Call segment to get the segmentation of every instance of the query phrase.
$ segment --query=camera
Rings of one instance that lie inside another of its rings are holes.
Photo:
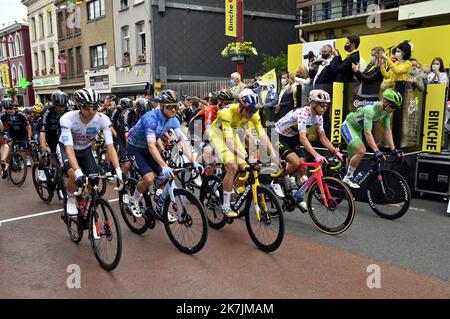
[[[305,55],[303,57],[304,59],[308,59],[310,61],[316,58],[315,54],[311,51],[310,51]]]

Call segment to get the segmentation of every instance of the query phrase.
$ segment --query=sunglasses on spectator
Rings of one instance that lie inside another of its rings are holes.
[[[97,110],[99,106],[98,104],[91,104],[85,103],[87,104],[82,105],[82,108],[86,110]]]

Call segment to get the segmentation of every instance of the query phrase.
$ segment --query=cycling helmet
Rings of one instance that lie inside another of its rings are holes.
[[[3,108],[7,108],[14,107],[14,103],[11,98],[4,98],[1,102],[1,107]]]
[[[178,95],[175,91],[171,90],[164,90],[160,93],[159,97],[162,104],[178,104],[179,100]]]
[[[33,106],[31,111],[34,113],[40,113],[42,112],[44,107],[43,104],[38,102],[39,103],[37,103]]]
[[[329,93],[326,92],[326,91],[318,89],[314,90],[311,90],[309,96],[309,102],[313,102],[312,101],[319,103],[327,103],[327,104],[331,103],[331,99]]]
[[[217,97],[218,99],[226,101],[233,100],[233,96],[230,90],[226,89],[225,89],[218,91]]]
[[[397,91],[393,89],[386,89],[383,94],[384,99],[385,99],[390,103],[393,108],[397,108],[401,106],[403,102],[403,99],[401,94]]]
[[[119,106],[123,107],[124,108],[131,108],[133,104],[131,100],[132,99],[126,98],[121,98],[119,102]]]
[[[258,95],[255,93],[250,89],[245,89],[240,93],[239,97],[239,101],[242,106],[250,113],[254,113],[256,111],[258,104],[259,98],[258,100]]]
[[[51,97],[51,101],[54,106],[60,106],[64,107],[68,104],[69,98],[67,94],[63,92],[58,92],[60,91],[52,93]]]
[[[85,88],[78,90],[74,93],[74,97],[76,101],[82,104],[98,104],[100,100],[100,98],[99,93],[94,89],[88,88]]]
[[[151,109],[151,107],[148,100],[144,98],[140,98],[136,100],[136,108],[142,115]]]

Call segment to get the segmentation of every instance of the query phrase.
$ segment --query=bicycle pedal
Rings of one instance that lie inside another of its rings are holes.
[[[234,218],[225,217],[224,220],[227,224],[232,224],[234,222]]]

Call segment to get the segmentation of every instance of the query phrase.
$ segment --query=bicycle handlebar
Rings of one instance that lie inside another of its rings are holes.
[[[94,176],[96,177],[87,177],[87,179],[86,184],[81,187],[78,187],[77,191],[74,192],[74,196],[78,196],[82,195],[84,187],[88,184],[88,182],[89,178],[92,179],[100,179],[109,178],[106,176]],[[119,187],[115,187],[114,190],[116,191],[120,191],[123,189],[124,185],[122,182]],[[113,177],[115,181],[116,180],[119,178],[116,175]]]
[[[261,163],[257,163],[252,165],[253,164],[247,165],[244,168],[244,169],[246,173],[244,177],[239,177],[237,178],[241,181],[246,181],[248,178],[251,170],[252,171],[259,171],[261,168],[266,167],[273,167],[276,165],[273,163],[269,163],[265,164]],[[280,171],[280,167],[281,166],[277,165],[277,171],[275,174],[281,175],[282,169]]]

